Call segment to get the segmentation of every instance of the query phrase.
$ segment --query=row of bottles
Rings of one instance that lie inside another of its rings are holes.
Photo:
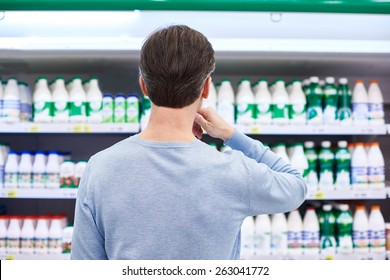
[[[0,256],[23,254],[27,255],[36,254],[44,255],[48,254],[52,254],[56,255],[64,253],[70,253],[73,230],[73,226],[68,226],[67,218],[65,214],[59,215],[46,215],[38,216],[30,215],[26,216],[6,215],[0,216]]]
[[[73,188],[78,187],[79,182],[86,166],[86,161],[79,161],[77,164],[70,160],[70,153],[63,153],[55,151],[46,152],[40,151],[33,152],[25,151],[19,153],[15,151],[9,150],[9,146],[5,143],[0,143],[0,185],[7,189],[13,189],[17,188],[26,189],[32,188],[37,189],[47,188],[51,189],[64,188]]]
[[[271,215],[261,215],[254,217],[249,217],[244,220],[241,230],[241,255],[245,258],[254,255],[284,255],[288,254],[293,255],[317,255],[320,253],[325,256],[339,254],[353,254],[384,253],[386,249],[385,229],[388,224],[386,225],[379,206],[372,206],[368,216],[363,205],[357,206],[354,215],[350,213],[348,204],[343,204],[337,205],[337,210],[332,210],[332,205],[326,203],[322,208],[317,210],[313,207],[307,207],[303,220],[298,210],[290,212],[287,217],[282,213]]]
[[[310,80],[305,80],[303,86],[300,80],[295,80],[287,84],[282,79],[278,79],[269,85],[265,79],[261,79],[252,85],[248,78],[244,78],[239,82],[236,96],[229,79],[224,79],[215,87],[211,84],[208,98],[204,100],[203,107],[211,107],[218,111],[228,123],[241,125],[264,124],[292,124],[296,125],[311,124],[369,125],[367,124],[380,125],[384,123],[383,97],[377,81],[371,81],[367,93],[363,80],[357,80],[352,93],[350,89],[346,78],[340,78],[338,87],[333,77],[327,77],[323,83],[316,77],[311,77]]]

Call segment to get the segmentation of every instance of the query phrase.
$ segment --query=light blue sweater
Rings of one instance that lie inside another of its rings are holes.
[[[259,142],[236,131],[225,144],[234,149],[223,153],[198,140],[190,142],[157,142],[145,141],[137,135],[130,137],[91,157],[82,178],[77,197],[71,259],[240,259],[240,227],[245,217],[268,213],[287,212],[296,209],[304,201],[307,189],[301,175],[279,157]]]

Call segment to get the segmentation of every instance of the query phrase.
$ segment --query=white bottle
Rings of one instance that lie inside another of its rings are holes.
[[[354,125],[359,125],[364,126],[368,125],[368,97],[366,89],[364,85],[364,81],[362,80],[357,80],[354,87],[352,94],[352,103],[353,119]]]
[[[272,99],[271,94],[268,89],[268,85],[266,80],[265,79],[261,79],[258,83],[254,93],[255,95],[256,116],[255,123],[258,124],[267,125],[271,124],[272,120],[272,112],[271,107]]]
[[[45,154],[41,151],[37,151],[35,155],[34,161],[32,169],[32,188],[38,189],[40,188],[44,188],[46,185],[47,178],[46,173],[46,159]]]
[[[21,82],[18,83],[18,84],[20,96],[20,121],[23,122],[27,122],[31,121],[32,117],[32,94],[29,87],[27,83]]]
[[[269,215],[265,214],[261,215],[256,216],[255,223],[255,230],[254,245],[255,255],[270,255],[271,251],[271,221]]]
[[[45,167],[45,172],[47,179],[45,183],[45,186],[50,189],[56,189],[60,188],[60,166],[59,162],[58,153],[54,151],[49,153],[47,163]]]
[[[86,167],[87,163],[85,160],[82,160],[75,164],[74,182],[74,186],[77,187],[78,187],[83,174]]]
[[[349,205],[347,204],[341,204],[339,207],[339,213],[337,216],[336,221],[336,225],[338,230],[337,239],[337,253],[340,254],[351,254],[353,251],[353,242],[352,238],[353,224],[353,219],[351,214],[349,211]]]
[[[272,151],[278,155],[280,157],[287,163],[290,163],[290,160],[288,156],[285,144],[281,143],[277,143],[272,147]]]
[[[318,174],[317,170],[318,166],[318,155],[315,149],[314,148],[314,142],[312,141],[306,141],[305,143],[304,141],[305,150],[305,154],[308,164],[308,170],[306,178],[307,183],[309,188],[315,190],[317,189],[318,185]]]
[[[366,151],[363,143],[356,143],[355,146],[354,150],[352,154],[351,163],[351,179],[352,189],[357,190],[367,190],[368,188],[368,159]]]
[[[22,152],[20,162],[18,168],[18,187],[21,188],[31,188],[32,186],[32,157],[30,152],[26,151],[23,151],[25,152]]]
[[[303,222],[298,210],[295,210],[289,213],[287,222],[288,224],[288,231],[287,235],[288,239],[288,250],[289,254],[296,255],[301,255],[303,251],[302,252],[303,238]]]
[[[14,78],[10,78],[7,83],[4,90],[3,97],[3,121],[9,123],[15,123],[20,122],[20,95],[17,80]]]
[[[308,169],[309,168],[308,161],[305,155],[302,143],[298,143],[294,144],[294,150],[290,158],[290,162],[293,168],[294,168],[304,177],[308,176],[307,175]]]
[[[379,146],[379,142],[373,142],[370,146],[368,153],[368,178],[369,188],[375,190],[380,190],[385,188],[385,163],[384,158]]]
[[[44,216],[40,216],[38,219],[35,231],[35,247],[34,252],[37,254],[44,255],[48,253],[48,237],[49,233],[48,222],[48,217]]]
[[[75,179],[74,177],[75,175],[75,164],[73,161],[69,160],[65,160],[60,166],[60,184],[61,188],[73,188]]]
[[[272,215],[271,224],[271,253],[274,255],[283,255],[287,254],[288,248],[287,237],[287,233],[288,229],[287,222],[285,215],[283,213],[280,213]]]
[[[223,79],[218,93],[218,96],[217,101],[218,99],[217,110],[218,112],[225,121],[231,125],[233,125],[235,121],[234,110],[235,99],[234,92],[229,79]]]
[[[318,218],[316,214],[315,209],[312,207],[307,207],[305,215],[303,221],[303,233],[302,237],[303,253],[306,255],[317,255],[319,254],[320,238],[320,231]]]
[[[364,205],[358,205],[355,212],[353,219],[353,231],[352,235],[354,247],[354,253],[359,254],[367,254],[369,251],[369,223],[367,215],[365,209]]]
[[[332,150],[331,149],[331,142],[329,141],[322,141],[321,144],[321,149],[319,153],[319,188],[322,190],[331,190],[334,188],[333,179],[333,172],[334,154]]]
[[[384,123],[384,105],[383,96],[377,81],[373,80],[369,83],[368,93],[368,97],[369,123],[373,125],[383,125]]]
[[[10,151],[8,155],[4,170],[4,187],[7,189],[12,189],[17,188],[18,184],[18,166],[19,164],[18,159],[18,155],[15,151]]]
[[[217,109],[217,94],[216,89],[213,83],[214,82],[210,82],[209,94],[207,99],[203,99],[202,106],[204,108],[210,107],[216,111]]]
[[[370,252],[373,253],[384,253],[386,249],[385,226],[385,222],[382,214],[380,210],[380,206],[376,205],[371,206],[371,211],[369,217],[369,242]]]
[[[89,82],[89,84],[87,94],[87,121],[91,123],[101,123],[102,121],[102,100],[103,96],[98,84],[98,80],[96,78],[92,78]]]
[[[63,78],[61,77],[56,79],[53,85],[53,122],[58,123],[64,123],[69,121],[69,94],[65,87],[65,83]]]
[[[51,221],[51,222],[48,234],[48,250],[49,254],[57,254],[57,255],[62,253],[62,233],[63,229],[62,224],[62,217],[60,216],[54,216]]]
[[[20,238],[21,234],[20,221],[20,217],[18,216],[11,216],[10,219],[9,225],[7,230],[6,239],[7,246],[6,247],[6,251],[8,255],[15,255],[20,253]]]
[[[25,216],[24,219],[20,237],[21,237],[21,254],[33,254],[34,252],[34,243],[35,235],[34,222],[35,218],[32,216]]]
[[[298,80],[294,80],[291,86],[291,91],[289,99],[290,99],[291,106],[289,112],[290,123],[294,125],[302,125],[306,124],[306,97],[304,91],[303,93],[301,82]]]
[[[237,110],[236,123],[239,125],[250,125],[254,124],[255,118],[254,104],[255,102],[254,95],[252,91],[250,81],[248,78],[245,78],[240,81],[239,88],[236,99],[237,106]]]
[[[48,86],[46,78],[41,77],[36,81],[35,88],[33,95],[34,111],[34,122],[48,123],[52,121],[52,96]]]
[[[337,124],[338,97],[337,88],[335,85],[335,81],[334,77],[328,77],[325,79],[326,83],[323,89],[324,96],[323,97],[323,123],[327,125],[329,124],[332,125]]]
[[[4,215],[0,215],[0,255],[3,256],[6,254],[6,244],[7,238],[6,240],[7,234],[7,224],[8,216]],[[1,80],[0,82],[1,84]]]
[[[72,238],[73,232],[73,227],[71,226],[67,226],[69,227],[64,228],[62,234],[62,246],[63,248],[62,253],[70,253],[71,251]]]
[[[124,94],[118,94],[115,96],[114,103],[114,122],[117,123],[124,123],[126,120],[125,116],[126,114],[126,98]]]
[[[338,141],[338,149],[335,155],[336,163],[335,167],[336,171],[336,176],[335,183],[336,189],[345,190],[351,189],[350,188],[350,179],[351,159],[351,155],[347,147],[348,145],[347,141]]]
[[[254,220],[252,216],[245,218],[245,219],[242,224],[241,229],[241,259],[246,259],[254,255],[254,239],[255,229]]]
[[[283,80],[280,79],[276,81],[275,86],[275,90],[272,95],[272,120],[273,124],[285,125],[289,123],[288,109],[290,105],[290,100],[287,92],[285,88],[285,85]]]
[[[70,122],[75,123],[82,123],[86,121],[86,105],[87,99],[86,94],[83,88],[81,79],[77,77],[78,78],[74,78],[72,83],[71,90],[69,94],[70,108]]]

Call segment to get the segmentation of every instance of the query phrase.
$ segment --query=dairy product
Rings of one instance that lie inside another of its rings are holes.
[[[272,103],[271,107],[272,113],[272,120],[273,124],[277,124],[284,125],[289,123],[288,110],[290,103],[289,97],[287,92],[285,89],[285,85],[283,80],[279,79],[278,79],[275,84],[275,89],[273,93],[272,94]]]
[[[382,93],[378,83],[376,80],[372,80],[369,84],[368,93],[368,113],[369,123],[373,125],[383,125],[384,123],[384,104]]]
[[[319,153],[319,188],[323,190],[328,190],[333,189],[333,173],[334,155],[332,150],[331,149],[331,145],[330,141],[322,141],[321,144],[321,149]]]
[[[303,253],[306,255],[314,255],[319,253],[320,230],[319,225],[318,217],[317,216],[314,208],[312,207],[308,207],[305,214],[303,221],[303,233],[302,237]]]
[[[373,253],[384,253],[386,249],[385,246],[386,242],[385,237],[385,222],[382,214],[380,210],[380,206],[376,205],[371,206],[371,211],[369,217],[369,242],[370,252]]]
[[[69,120],[69,95],[65,87],[64,79],[60,77],[56,79],[53,85],[53,122],[57,123],[61,123],[68,122]]]
[[[75,173],[75,164],[73,161],[69,160],[65,160],[60,166],[60,187],[63,188],[72,188],[74,187],[74,183],[75,177],[74,179]]]
[[[321,253],[326,256],[329,255],[333,256],[336,252],[335,226],[335,217],[333,213],[332,212],[332,206],[328,204],[324,205],[323,206],[323,210],[319,217],[320,229],[320,237]]]
[[[98,84],[98,80],[96,78],[92,78],[87,85],[87,90],[86,95],[87,101],[86,105],[87,121],[90,123],[101,123],[102,121],[102,101],[103,97]]]
[[[7,159],[4,170],[4,187],[7,189],[12,189],[17,188],[18,184],[18,154],[14,151],[9,151]]]
[[[352,105],[353,117],[353,121],[355,125],[367,125],[368,123],[368,97],[367,92],[364,85],[364,81],[362,80],[357,80],[352,94]]]
[[[47,123],[52,121],[52,96],[48,86],[46,78],[41,77],[36,80],[35,89],[33,95],[33,109],[34,121],[37,122]]]
[[[330,124],[332,125],[337,123],[338,98],[337,89],[335,85],[335,79],[332,77],[327,77],[325,81],[326,81],[326,83],[324,89],[324,95],[323,99],[324,103],[323,118],[323,123],[326,124]]]
[[[62,221],[62,216],[54,216],[51,221],[50,227],[48,233],[48,253],[51,254],[61,254],[62,252],[62,235],[63,231],[62,224],[61,219]]]
[[[300,215],[298,210],[293,210],[295,211],[290,212],[288,216],[288,221],[287,219],[288,227],[287,239],[288,245],[288,251],[289,253],[294,255],[298,255],[302,254],[303,240],[303,223]]]
[[[77,77],[73,79],[73,80],[70,92],[69,93],[69,98],[70,106],[69,104],[70,112],[70,116],[69,118],[70,122],[77,123],[81,123],[86,121],[86,105],[87,99],[86,94],[83,88],[81,78]]]
[[[49,218],[46,216],[39,216],[38,219],[35,231],[35,246],[34,251],[36,254],[40,254],[43,255],[48,253],[48,238],[49,230],[48,226]]]
[[[354,252],[357,253],[368,253],[369,251],[369,224],[364,205],[358,205],[355,212],[353,219],[353,238]]]
[[[145,129],[149,121],[151,112],[151,102],[149,98],[149,97],[144,95],[142,98],[142,110],[140,122],[141,128],[141,130]]]
[[[271,253],[274,255],[283,255],[287,254],[288,248],[287,235],[288,227],[286,218],[284,214],[282,213],[272,214],[271,225]]]
[[[339,141],[338,144],[338,149],[335,156],[335,164],[336,176],[335,185],[337,189],[348,189],[350,186],[350,177],[351,159],[351,155],[347,147],[347,141]]]
[[[220,88],[218,92],[218,98],[217,110],[218,112],[225,121],[231,125],[233,125],[235,121],[234,115],[234,107],[235,99],[234,92],[229,79],[223,79]]]
[[[74,181],[74,187],[78,187],[80,182],[80,180],[86,167],[87,163],[86,161],[82,160],[83,161],[79,161],[76,165],[75,163]]]
[[[355,143],[355,147],[353,153],[352,152],[351,165],[351,180],[352,188],[356,190],[366,190],[368,187],[368,159],[367,154],[364,148],[364,144],[362,143]]]
[[[18,86],[16,78],[10,78],[7,83],[4,89],[3,97],[2,118],[3,121],[9,123],[15,123],[20,121],[20,95]]]
[[[254,221],[253,217],[247,217],[243,222],[242,226],[241,227],[241,258],[246,258],[250,256],[254,255],[254,234],[255,232]]]
[[[349,207],[347,204],[344,204],[340,205],[340,212],[336,219],[337,231],[338,235],[337,236],[337,253],[342,254],[350,254],[353,252],[352,229],[352,224],[353,222],[352,217],[349,211]]]
[[[125,122],[126,106],[126,97],[122,94],[117,94],[114,100],[114,122],[117,123],[123,123]]]
[[[290,105],[289,113],[290,123],[296,125],[302,125],[306,123],[306,97],[304,92],[303,92],[301,84],[299,80],[294,80],[291,86],[290,99],[289,97],[290,101],[291,107]]]
[[[217,109],[217,92],[215,87],[212,81],[211,83],[210,81],[209,94],[207,99],[203,99],[202,106],[204,108],[210,107],[216,111]]]
[[[385,163],[383,155],[380,149],[379,144],[378,142],[373,142],[370,146],[367,156],[368,162],[368,178],[369,188],[372,189],[384,189],[385,185]]]
[[[3,90],[4,92],[3,88],[3,84],[1,80],[1,76],[0,78],[0,123],[4,121],[3,118],[3,96],[4,98],[3,93],[4,95]]]
[[[308,124],[322,124],[323,122],[323,116],[322,105],[323,93],[321,88],[318,83],[319,83],[319,78],[317,77],[311,77],[310,79],[310,83],[308,93],[306,97],[307,101],[307,120]]]
[[[37,151],[35,155],[34,161],[32,169],[32,187],[35,188],[44,188],[46,185],[47,180],[46,169],[46,158],[44,152],[40,151]]]
[[[255,105],[254,95],[252,91],[250,81],[248,78],[245,78],[240,81],[239,88],[236,99],[237,107],[236,123],[243,125],[250,125],[254,123],[256,117],[255,114],[255,110],[254,103]]]
[[[71,226],[67,226],[69,227],[64,228],[62,234],[62,253],[70,253],[71,251],[72,238],[73,232],[73,227]]]
[[[255,96],[255,104],[256,116],[255,123],[258,124],[265,124],[263,125],[271,124],[272,118],[271,104],[272,100],[271,95],[268,89],[268,85],[266,80],[265,79],[261,79],[258,83],[257,87],[256,87],[254,92]]]
[[[309,171],[309,166],[308,161],[305,155],[302,143],[296,143],[293,145],[294,149],[290,158],[290,162],[293,168],[294,168],[306,179]]]
[[[20,217],[18,216],[9,216],[10,220],[6,235],[6,251],[8,255],[15,255],[19,253],[20,251],[20,236],[21,238]]]
[[[60,187],[60,165],[59,160],[58,153],[54,151],[53,151],[49,153],[47,163],[45,167],[45,173],[47,177],[46,183],[46,187],[48,188],[55,189]]]
[[[127,124],[128,123],[138,123],[139,121],[139,110],[140,106],[138,96],[134,94],[130,95],[126,98],[126,116],[125,116]]]
[[[27,83],[22,82],[18,82],[18,86],[20,95],[20,121],[23,122],[27,122],[32,120],[32,95],[29,87]]]
[[[309,188],[313,189],[317,189],[318,185],[318,175],[317,171],[318,163],[318,156],[316,151],[314,147],[314,142],[310,141],[306,141],[304,144],[305,148],[305,155],[307,159],[308,165],[308,169],[306,179]]]
[[[4,215],[0,215],[0,253],[1,255],[5,255],[6,253],[6,244],[7,238],[6,240],[7,234],[7,224],[8,216]],[[0,82],[1,84],[1,80]]]
[[[21,248],[20,250],[21,254],[33,254],[34,252],[35,231],[34,226],[35,219],[34,216],[25,216],[23,221],[23,225],[21,230],[20,239]]]
[[[108,94],[104,94],[102,100],[103,104],[102,105],[102,122],[105,123],[113,123],[114,121],[114,99],[112,95]]]
[[[285,144],[281,143],[277,143],[272,147],[272,151],[282,158],[286,163],[290,163],[290,160],[287,154],[286,148]]]
[[[271,221],[269,215],[265,214],[261,215],[256,216],[255,223],[255,230],[254,245],[255,255],[269,255],[271,252]]]
[[[352,108],[351,100],[352,96],[351,95],[351,91],[348,85],[348,80],[345,78],[340,78],[339,80],[338,95],[339,103],[338,114],[338,118],[340,122],[341,125],[351,125],[352,123],[352,112],[351,108]]]
[[[26,151],[23,151],[21,155],[20,163],[18,167],[18,184],[19,188],[31,188],[32,186],[32,158],[30,152]]]

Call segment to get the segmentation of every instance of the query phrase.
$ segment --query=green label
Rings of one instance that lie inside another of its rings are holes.
[[[262,115],[266,115],[270,113],[271,111],[271,104],[267,103],[260,103],[256,105],[256,116]]]
[[[53,116],[66,115],[70,114],[69,113],[69,105],[67,101],[58,101],[53,103]]]
[[[87,102],[86,105],[87,111],[87,116],[92,116],[100,113],[102,109],[102,102],[98,101],[93,101],[95,102]]]
[[[288,105],[284,104],[272,104],[272,118],[275,119],[287,119],[288,117]]]
[[[86,114],[86,102],[78,101],[74,102],[70,102],[70,116],[85,116]]]
[[[105,97],[104,99],[103,97],[102,112],[102,118],[103,123],[112,123],[114,120],[114,103],[112,98],[110,97]]]
[[[237,115],[237,122],[240,123],[252,123],[255,118],[255,105],[253,104],[244,103],[240,103],[236,105]]]
[[[340,121],[347,120],[351,119],[352,117],[352,112],[350,108],[345,107],[343,108],[339,108],[338,114],[338,118]]]
[[[34,118],[38,117],[39,116],[52,116],[52,102],[38,101],[36,102],[34,102]]]
[[[334,155],[329,148],[325,150],[321,151],[319,157],[319,163],[320,169],[321,171],[325,170],[332,171],[333,167]]]
[[[292,119],[299,117],[306,114],[306,105],[304,104],[293,104],[289,106],[289,118]]]
[[[351,156],[347,149],[340,149],[336,154],[336,167],[337,171],[344,170],[349,172],[351,163]]]

